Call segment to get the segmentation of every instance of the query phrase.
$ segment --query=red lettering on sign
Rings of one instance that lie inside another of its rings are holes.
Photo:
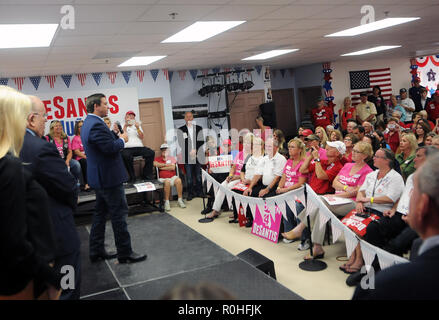
[[[63,98],[60,96],[56,96],[55,98],[54,96],[53,102],[54,106],[60,110],[55,112],[54,114],[57,119],[63,119],[65,115],[64,107],[59,104],[59,102],[63,102]]]
[[[78,102],[79,116],[82,117],[85,115],[83,114],[87,115],[87,112],[85,102],[80,98],[78,98]],[[86,101],[86,97],[84,100]]]
[[[74,102],[72,98],[69,98],[67,101],[67,118],[74,117],[76,118],[77,117],[77,113],[75,107]]]
[[[112,114],[117,114],[119,111],[119,107],[117,103],[116,102],[118,101],[118,97],[115,95],[111,95],[110,97],[109,95],[108,101],[111,106],[109,109]]]
[[[49,100],[45,100],[43,101],[42,101],[45,107],[46,112],[48,115],[47,120],[52,120],[53,118],[51,114],[50,116],[51,108],[52,107],[47,106],[51,104],[51,101]]]

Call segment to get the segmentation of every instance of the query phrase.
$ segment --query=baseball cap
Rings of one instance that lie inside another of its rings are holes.
[[[313,140],[320,141],[320,139],[317,135],[313,134],[310,135],[309,134],[306,138],[305,136],[305,140]]]
[[[401,88],[400,91],[400,93],[404,93],[408,91],[404,88]]]
[[[346,147],[344,143],[340,141],[335,141],[333,142],[327,142],[326,144],[331,147],[335,148],[340,152],[338,153],[342,154],[342,155],[346,153]]]
[[[161,149],[168,149],[169,147],[170,146],[166,143],[165,143],[161,145],[160,148]]]
[[[308,129],[306,129],[302,131],[302,136],[306,137],[313,134],[312,130]]]
[[[136,114],[131,110],[127,112],[126,115],[132,114],[132,115],[136,116]]]

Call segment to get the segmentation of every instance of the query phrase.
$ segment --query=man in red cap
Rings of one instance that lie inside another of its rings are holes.
[[[122,130],[128,134],[128,139],[122,152],[122,156],[124,163],[129,175],[129,183],[134,183],[136,180],[133,164],[133,158],[136,156],[141,156],[145,159],[145,164],[143,170],[142,178],[145,180],[153,180],[153,164],[155,152],[149,148],[144,146],[143,141],[144,135],[143,130],[139,123],[135,119],[136,114],[131,110],[126,113],[125,118],[125,124]]]
[[[304,129],[299,136],[300,141],[301,139],[305,144],[305,138],[314,133],[313,132],[313,131],[309,129]]]
[[[433,96],[433,100],[426,106],[425,110],[426,110],[428,115],[428,119],[437,125],[436,120],[439,119],[439,90],[437,90]]]

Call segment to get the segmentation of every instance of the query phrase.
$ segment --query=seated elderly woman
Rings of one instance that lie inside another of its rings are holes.
[[[159,175],[158,180],[164,184],[164,196],[165,202],[164,206],[165,211],[170,211],[170,203],[171,187],[176,186],[178,197],[178,205],[182,208],[187,208],[183,201],[182,196],[183,188],[181,179],[177,175],[176,171],[177,159],[169,155],[169,145],[165,143],[160,146],[161,156],[154,159],[153,165],[159,170]]]
[[[233,163],[229,171],[227,178],[222,182],[222,186],[226,188],[231,189],[237,184],[241,181],[241,171],[245,161],[250,154],[251,156],[252,145],[254,137],[253,133],[247,133],[243,140],[243,150],[239,152],[235,158]],[[221,208],[225,198],[225,194],[219,189],[214,200],[212,208],[212,212],[206,217],[209,218],[214,218],[220,215],[221,211]],[[229,217],[234,219],[234,216]],[[226,140],[226,145],[228,142]]]
[[[305,146],[300,139],[296,138],[289,141],[288,145],[289,159],[285,165],[282,177],[275,194],[282,194],[299,188],[304,185],[307,180],[307,175],[300,173],[299,169],[303,163],[306,153]],[[297,225],[295,216],[289,206],[286,206],[286,212],[287,220],[282,216],[282,220],[284,228],[284,232],[290,231]],[[296,212],[301,212],[304,208],[303,204],[296,200]],[[286,244],[295,241],[284,238],[283,240]]]
[[[240,172],[240,178],[239,182],[241,187],[236,186],[237,188],[232,190],[242,195],[251,183],[256,173],[257,169],[261,166],[262,160],[264,156],[264,142],[261,138],[254,136],[253,139],[252,148],[250,149],[250,153],[246,158]],[[238,209],[233,201],[233,219],[228,222],[231,223],[238,223]]]
[[[284,156],[278,153],[278,141],[273,139],[272,137],[268,137],[265,141],[265,152],[266,154],[263,158],[260,165],[255,174],[250,184],[248,189],[244,191],[243,195],[246,196],[265,198],[271,197],[276,195],[276,190],[281,177],[283,173],[283,170],[287,161]],[[247,217],[248,221],[245,227],[252,227],[253,219],[249,206],[247,209]]]
[[[80,133],[83,124],[83,120],[80,120],[75,123],[74,131],[75,135],[72,140],[71,147],[74,157],[76,161],[79,161],[82,171],[82,175],[84,184],[80,187],[85,191],[89,191],[90,187],[87,182],[87,160],[81,139]]]
[[[367,142],[359,142],[354,145],[352,159],[354,163],[346,163],[340,171],[336,178],[334,180],[332,185],[335,190],[335,195],[327,195],[323,196],[328,200],[324,202],[334,214],[338,216],[344,216],[356,207],[356,196],[367,175],[373,171],[367,163],[373,157],[372,147]],[[350,202],[346,204],[335,205],[331,205],[331,200],[336,199],[337,197],[350,199]]]
[[[400,144],[400,153],[396,155],[396,159],[400,166],[402,176],[405,181],[415,170],[414,164],[415,152],[418,146],[416,136],[410,133],[411,134],[402,134]]]
[[[395,158],[393,152],[387,149],[380,149],[375,153],[374,160],[374,166],[379,169],[368,174],[365,181],[358,191],[356,202],[356,210],[358,214],[371,213],[383,218],[385,212],[391,209],[401,196],[404,188],[404,182],[402,176],[393,169],[395,165]],[[358,244],[351,256],[348,262],[341,266],[340,269],[345,272],[351,274],[359,272],[364,263],[361,250],[360,244]]]
[[[53,120],[50,124],[50,129],[49,134],[45,137],[48,142],[55,144],[58,150],[61,157],[65,162],[71,173],[77,180],[78,188],[80,184],[81,172],[81,168],[80,163],[76,160],[72,158],[72,154],[71,142],[69,138],[64,131],[61,122],[58,120]]]
[[[359,141],[358,137],[355,134],[351,133],[347,133],[343,141],[345,145],[346,149],[346,152],[343,158],[345,163],[350,162],[352,162],[353,148],[355,144]]]
[[[318,151],[315,147],[311,155],[306,157],[305,160],[300,169],[301,174],[310,174],[309,185],[316,193],[322,195],[328,193],[333,193],[332,182],[339,173],[343,166],[340,160],[345,152],[345,147],[343,143],[339,141],[334,142],[327,142],[327,160],[320,160]],[[317,259],[325,257],[322,245],[325,236],[320,231],[320,220],[316,219],[318,215],[318,210],[314,210],[313,212],[309,213],[310,223],[313,224],[311,238],[314,245],[313,252],[313,257],[308,256],[304,259]],[[301,222],[292,230],[286,233],[282,233],[283,237],[291,240],[300,238],[307,225],[306,210],[303,210],[298,217]]]

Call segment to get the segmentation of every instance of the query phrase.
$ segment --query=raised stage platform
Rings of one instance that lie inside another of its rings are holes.
[[[79,226],[78,230],[82,243],[81,247],[82,265],[82,278],[81,299],[94,300],[152,300],[159,299],[169,290],[182,283],[193,285],[202,282],[211,282],[219,285],[227,290],[238,299],[245,300],[301,300],[302,298],[251,265],[226,251],[170,215],[165,213],[159,213],[128,218],[129,229],[131,236],[133,249],[139,253],[145,253],[149,256],[146,261],[133,264],[118,264],[117,259],[91,264],[88,257],[88,243],[90,226]],[[114,250],[114,239],[110,222],[107,222],[106,239],[107,250]]]

